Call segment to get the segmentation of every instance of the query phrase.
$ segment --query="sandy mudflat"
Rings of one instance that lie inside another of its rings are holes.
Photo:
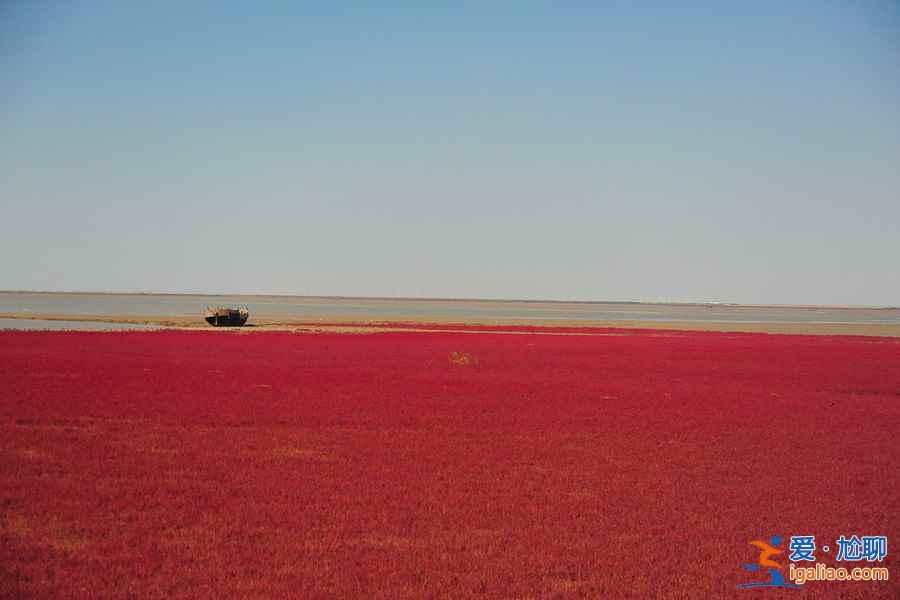
[[[448,319],[426,319],[400,316],[389,321],[309,315],[303,318],[265,317],[254,318],[240,331],[289,330],[318,330],[356,332],[369,332],[389,330],[404,330],[406,324],[418,330],[441,330],[442,326],[458,326],[462,325],[504,327],[551,327],[555,329],[593,327],[600,328],[673,330],[684,331],[752,332],[782,334],[827,335],[851,335],[900,337],[900,323],[828,323],[806,322],[738,322],[671,320],[662,321],[640,320],[596,320],[560,321],[536,319],[509,319],[505,320],[477,319],[456,320]],[[55,321],[147,325],[165,328],[213,330],[200,317],[146,315],[145,316],[49,314],[31,313],[0,313],[0,319]],[[234,331],[234,329],[219,329],[223,331]]]

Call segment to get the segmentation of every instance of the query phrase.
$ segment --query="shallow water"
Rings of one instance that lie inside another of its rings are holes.
[[[8,319],[0,318],[0,330],[123,330],[143,330],[154,329],[155,327],[147,325],[123,323],[93,322],[35,319]]]
[[[332,298],[293,296],[121,294],[0,292],[0,313],[43,314],[82,316],[87,315],[170,317],[200,316],[206,305],[248,305],[252,318],[330,319],[387,320],[403,319],[464,321],[472,320],[605,321],[675,321],[753,323],[843,323],[900,324],[900,308],[764,307],[729,305],[683,305],[673,304],[546,302],[513,301]]]

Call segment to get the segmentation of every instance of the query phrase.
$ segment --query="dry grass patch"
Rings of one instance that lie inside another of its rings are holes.
[[[454,351],[449,356],[449,360],[450,364],[463,366],[474,365],[478,365],[478,359],[469,353],[465,352]]]

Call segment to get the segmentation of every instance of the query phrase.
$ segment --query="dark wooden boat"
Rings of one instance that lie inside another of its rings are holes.
[[[236,307],[208,306],[204,312],[204,317],[207,323],[213,326],[220,327],[239,327],[244,325],[248,319],[249,315],[249,310],[244,306]]]

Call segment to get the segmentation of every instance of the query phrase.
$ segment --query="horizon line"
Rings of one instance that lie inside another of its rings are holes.
[[[747,303],[712,300],[593,300],[573,299],[569,300],[551,299],[452,297],[383,296],[273,293],[221,292],[214,293],[208,292],[121,291],[49,290],[0,290],[0,294],[47,294],[70,295],[144,296],[233,296],[303,298],[325,300],[366,300],[389,301],[444,302],[524,303],[541,304],[585,304],[589,305],[616,304],[695,306],[716,306],[744,308],[848,309],[899,310],[900,306],[890,305],[851,304]]]

